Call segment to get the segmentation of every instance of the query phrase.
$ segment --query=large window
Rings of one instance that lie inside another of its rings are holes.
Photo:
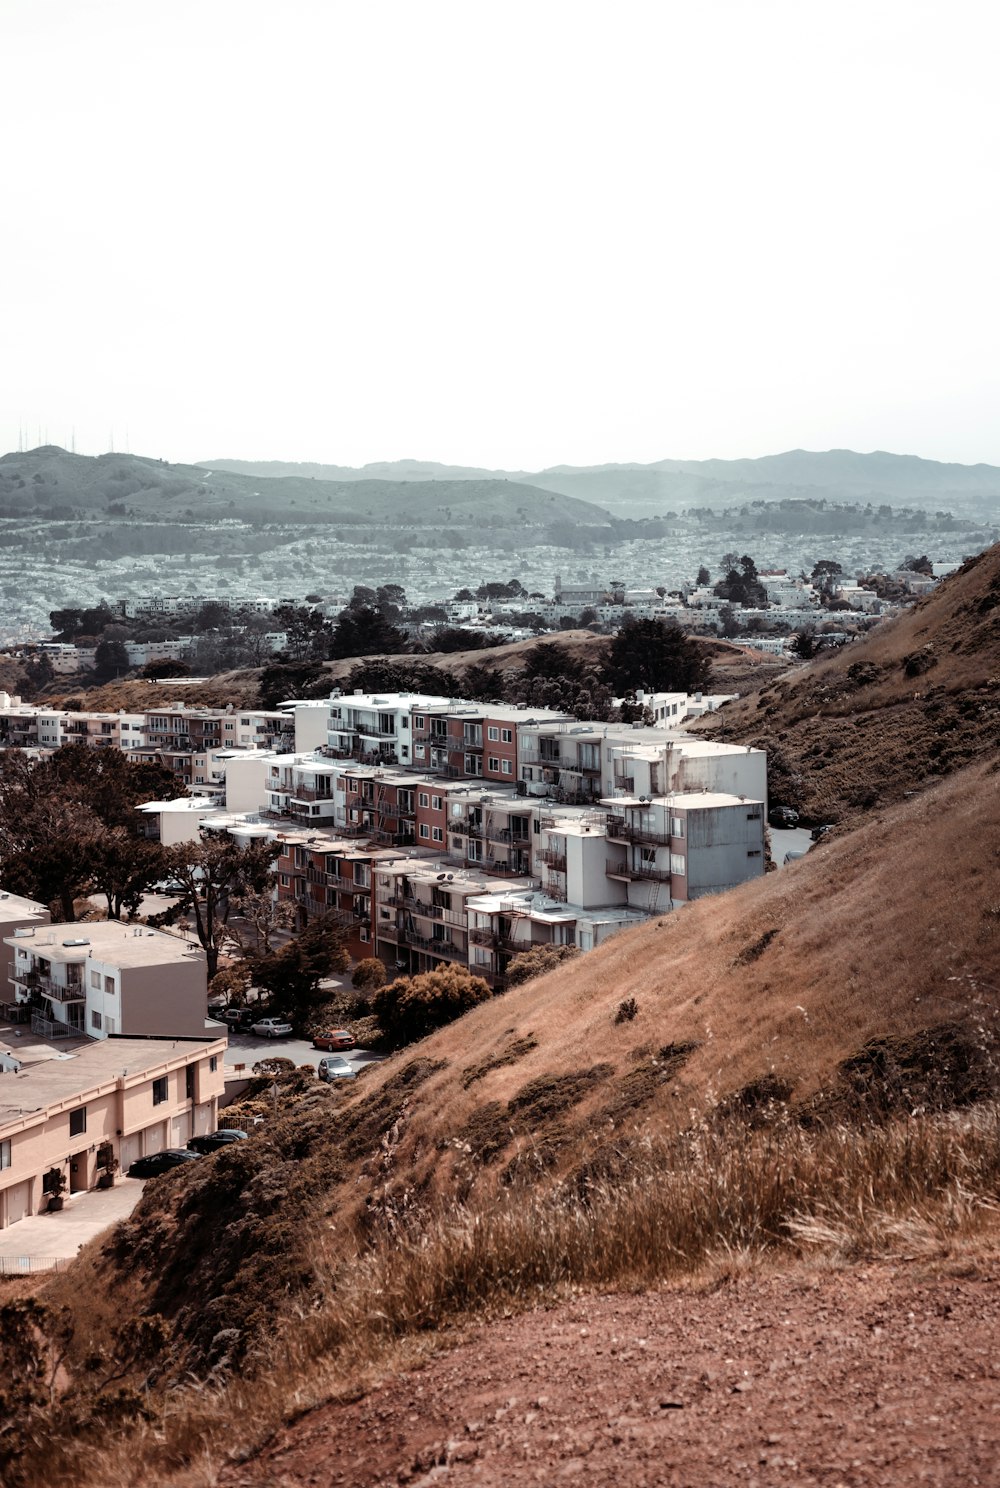
[[[76,1136],[84,1134],[87,1128],[86,1117],[86,1107],[81,1107],[70,1112],[70,1136]]]
[[[0,1169],[5,1169],[11,1167],[11,1142],[8,1138],[7,1140],[0,1141]]]
[[[168,1100],[168,1082],[167,1077],[160,1077],[152,1081],[152,1098],[154,1106],[159,1104],[164,1103]]]

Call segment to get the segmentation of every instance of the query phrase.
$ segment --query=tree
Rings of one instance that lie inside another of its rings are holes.
[[[278,844],[265,840],[254,840],[243,846],[226,834],[197,843],[182,843],[164,850],[164,867],[167,875],[184,885],[184,889],[175,904],[161,915],[149,917],[149,924],[164,925],[174,923],[185,914],[191,914],[195,933],[206,954],[208,977],[213,978],[218,970],[222,947],[230,937],[228,925],[236,900],[250,892],[263,892],[272,882],[271,865],[279,850]]]
[[[789,650],[801,660],[806,661],[811,660],[822,647],[822,642],[818,636],[814,625],[802,626],[802,629],[793,635],[789,643]]]
[[[296,921],[296,909],[293,903],[275,898],[272,885],[268,883],[262,890],[249,888],[232,896],[229,935],[240,947],[246,955],[258,958],[271,954],[275,932],[292,928]]]
[[[505,977],[505,984],[508,989],[522,984],[554,969],[565,961],[574,959],[581,954],[576,946],[541,945],[534,949],[514,956],[508,965]]]
[[[386,983],[386,973],[384,963],[378,957],[367,957],[358,962],[352,976],[352,985],[358,990],[363,992],[376,990]]]
[[[37,763],[18,750],[0,753],[0,850],[5,886],[46,903],[58,903],[60,917],[68,923],[75,919],[74,901],[93,886],[100,872],[102,892],[109,896],[109,910],[117,917],[149,883],[162,875],[162,865],[135,832],[135,807],[142,802],[177,795],[175,776],[159,766],[132,764],[118,748],[97,749],[81,744],[65,745]]]
[[[189,665],[177,660],[166,658],[149,662],[142,669],[141,676],[146,679],[155,680],[163,678],[175,678],[190,675]]]
[[[703,565],[698,569],[696,583],[697,587],[703,587],[710,583],[711,575],[709,569]]]
[[[612,640],[602,678],[619,695],[633,693],[638,689],[692,692],[708,690],[711,680],[711,660],[704,647],[672,622],[628,619]]]
[[[219,970],[211,980],[208,987],[209,1000],[224,998],[228,1007],[241,1007],[245,1005],[247,992],[251,984],[251,966],[245,961],[231,964]]]
[[[456,965],[446,965],[411,978],[402,977],[377,990],[373,999],[373,1010],[386,1036],[394,1043],[404,1044],[420,1038],[460,1016],[472,1007],[490,999],[494,994],[486,982]]]
[[[130,669],[130,663],[125,645],[121,640],[101,640],[96,647],[94,662],[94,674],[99,681],[109,681],[122,675]]]
[[[389,623],[377,609],[365,606],[355,609],[348,608],[341,612],[329,646],[329,657],[337,659],[376,654],[398,654],[406,649],[407,639],[404,633]]]
[[[279,951],[265,956],[253,963],[254,981],[269,992],[273,1009],[286,1017],[298,1029],[303,1029],[319,1000],[320,982],[334,973],[346,971],[349,964],[344,933],[331,914],[310,922],[299,936]]]

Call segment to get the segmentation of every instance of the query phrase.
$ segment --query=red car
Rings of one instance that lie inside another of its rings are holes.
[[[317,1049],[329,1051],[354,1048],[356,1040],[347,1030],[333,1030],[323,1033],[317,1034],[312,1041],[312,1046]]]

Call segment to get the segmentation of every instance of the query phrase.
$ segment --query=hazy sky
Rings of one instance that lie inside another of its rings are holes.
[[[1000,113],[996,83],[1000,12],[993,0],[614,0],[266,0],[0,0],[0,137],[4,142],[0,449],[17,448],[19,429],[96,454],[110,445],[175,460],[232,456],[360,463],[408,456],[498,466],[762,454],[793,447],[882,448],[965,462],[1000,462]]]

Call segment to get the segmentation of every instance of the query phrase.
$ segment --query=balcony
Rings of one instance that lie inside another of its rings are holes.
[[[81,1002],[86,1000],[85,988],[82,981],[64,984],[56,982],[50,977],[35,970],[24,973],[15,972],[15,979],[24,984],[29,991],[38,990],[46,997],[61,1003]]]
[[[542,748],[525,742],[519,749],[519,761],[524,764],[540,764],[559,768],[561,764],[561,755],[557,744],[554,750],[549,748]]]
[[[304,802],[333,801],[334,797],[329,788],[320,788],[297,785],[293,787],[293,799]]]
[[[563,873],[567,872],[567,857],[565,851],[550,849],[542,849],[537,854],[539,861],[556,872]]]
[[[606,875],[610,877],[627,881],[647,880],[669,884],[671,880],[671,875],[669,871],[650,863],[629,864],[606,859]]]
[[[650,844],[668,846],[671,840],[670,834],[630,822],[623,817],[610,815],[607,819],[607,835],[610,840],[644,844]]]
[[[467,948],[449,940],[422,936],[412,932],[400,930],[399,935],[400,943],[442,958],[467,963],[468,957]]]
[[[634,794],[635,788],[635,781],[634,776],[616,774],[614,778],[614,790],[626,794]]]

